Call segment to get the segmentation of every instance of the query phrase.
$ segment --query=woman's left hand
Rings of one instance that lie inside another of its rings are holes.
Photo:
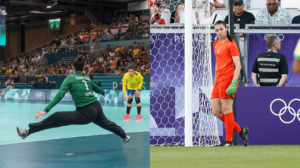
[[[39,111],[37,115],[35,115],[36,120],[37,119],[40,117],[40,118],[47,113],[44,111],[40,111],[40,113]]]

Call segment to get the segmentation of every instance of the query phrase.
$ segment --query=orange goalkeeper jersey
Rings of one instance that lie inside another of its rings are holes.
[[[235,56],[240,56],[240,54],[238,50],[238,48],[235,42],[231,42],[228,40],[222,43],[221,44],[220,39],[218,39],[214,42],[213,46],[214,52],[215,50],[216,60],[215,80],[215,83],[217,83],[221,81],[229,78],[233,78],[234,74],[234,63],[232,57]]]

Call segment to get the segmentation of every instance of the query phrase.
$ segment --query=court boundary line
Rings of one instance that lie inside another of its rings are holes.
[[[92,135],[78,136],[69,137],[61,138],[48,139],[42,140],[33,141],[19,142],[12,143],[0,144],[0,146],[2,145],[6,145],[19,144],[24,143],[37,142],[44,141],[53,140],[64,139],[73,138],[82,137],[97,136],[102,135],[106,135],[115,134],[113,133],[109,133],[105,134],[96,134]],[[149,132],[149,137],[150,135],[150,130],[148,131],[140,131],[132,132],[128,132],[125,134],[129,133],[133,133],[144,132]]]

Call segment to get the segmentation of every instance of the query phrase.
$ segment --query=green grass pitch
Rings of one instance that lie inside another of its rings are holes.
[[[150,158],[151,168],[300,168],[300,145],[270,145],[268,146],[250,145],[246,147],[242,146],[226,147],[184,147],[180,146],[164,147],[150,147]]]

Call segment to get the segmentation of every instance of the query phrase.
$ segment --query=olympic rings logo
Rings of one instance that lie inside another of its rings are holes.
[[[279,34],[277,35],[276,35],[280,41],[283,41],[284,39],[284,35],[283,34]],[[270,35],[271,34],[265,34],[264,38],[266,41],[266,37]]]
[[[141,93],[140,97],[142,101],[143,100],[148,100],[150,97],[150,93]]]
[[[299,101],[300,103],[300,99],[294,99],[289,102],[288,107],[285,101],[281,99],[276,99],[272,101],[270,105],[270,110],[274,115],[279,117],[279,118],[283,123],[288,124],[292,123],[297,117],[300,122],[300,109],[296,112],[294,108],[290,107],[291,103],[295,101]],[[281,108],[278,114],[273,111],[272,108],[273,103],[277,101],[279,101],[283,102],[284,106],[284,107]],[[284,115],[287,111],[288,109],[288,111],[292,116],[293,114],[293,119],[290,121],[286,121],[282,119],[282,115]]]
[[[158,35],[154,34],[152,34],[150,38],[151,40],[151,44],[155,43],[158,39]]]
[[[36,92],[35,95],[36,98],[41,98],[42,97],[44,93],[42,92]]]

